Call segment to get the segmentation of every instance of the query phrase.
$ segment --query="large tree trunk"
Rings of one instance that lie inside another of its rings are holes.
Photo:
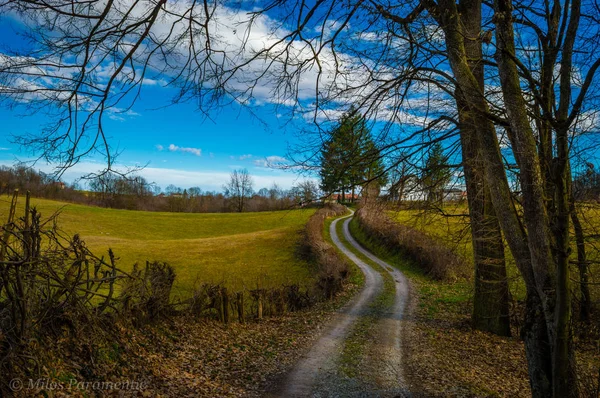
[[[577,261],[579,273],[580,293],[580,302],[579,311],[580,320],[584,322],[589,322],[591,314],[591,303],[589,287],[589,275],[585,244],[584,231],[578,216],[573,193],[571,191],[571,219],[573,223],[575,233],[577,252]]]
[[[536,292],[540,298],[546,322],[548,337],[552,347],[552,373],[550,377],[553,397],[577,396],[577,391],[571,329],[571,302],[568,269],[569,245],[569,212],[568,137],[567,127],[564,125],[556,129],[556,157],[553,161],[553,172],[555,217],[549,218],[544,198],[547,187],[544,181],[540,160],[536,150],[535,136],[529,121],[526,103],[522,93],[516,62],[515,40],[512,16],[512,2],[508,0],[496,0],[494,22],[496,27],[497,49],[496,56],[506,111],[510,126],[508,133],[520,171],[520,180],[523,193],[523,210],[527,233]],[[570,88],[570,74],[565,82],[564,68],[569,68],[567,55],[561,61],[561,104],[564,100],[562,87]],[[577,0],[571,6],[571,14],[578,13]],[[566,112],[571,98],[566,98],[567,106],[561,108]],[[552,236],[550,229],[550,221],[552,221]],[[555,238],[552,246],[550,237]],[[564,54],[568,53],[566,45]]]
[[[467,190],[473,247],[475,272],[474,305],[472,319],[474,328],[505,336],[510,336],[509,293],[504,254],[504,246],[499,223],[492,205],[489,190],[484,178],[484,165],[478,142],[478,127],[475,115],[469,110],[468,105],[462,97],[462,92],[458,90],[456,98],[459,115],[463,165]],[[465,55],[470,68],[479,85],[479,91],[483,96],[484,76],[480,35],[481,23],[481,0],[463,0],[459,4],[463,25]]]
[[[553,311],[549,312],[544,300],[547,293],[548,281],[549,249],[547,239],[546,213],[543,205],[537,206],[543,197],[542,192],[537,192],[539,181],[533,178],[535,169],[530,163],[536,159],[535,142],[513,142],[513,148],[517,148],[515,155],[520,163],[521,170],[528,168],[525,178],[520,181],[528,198],[524,204],[525,215],[529,233],[529,237],[520,222],[511,194],[494,125],[488,116],[489,108],[477,80],[468,64],[464,41],[463,25],[454,0],[439,0],[437,7],[431,2],[429,10],[444,30],[449,61],[457,86],[475,119],[479,138],[477,142],[482,155],[485,168],[485,181],[490,191],[490,196],[502,230],[527,287],[526,323],[523,329],[532,391],[535,397],[545,397],[552,396],[552,375],[547,366],[551,363],[552,357],[549,349],[542,349],[555,338],[549,332],[552,322]],[[541,216],[542,226],[533,221],[540,221]],[[511,96],[505,94],[505,101]],[[523,162],[523,157],[530,158]],[[533,246],[529,240],[533,238]]]

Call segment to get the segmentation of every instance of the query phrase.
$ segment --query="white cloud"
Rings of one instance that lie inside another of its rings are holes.
[[[108,118],[109,117],[112,120],[119,121],[121,122],[127,120],[124,117],[113,114],[109,114]]]
[[[169,151],[174,152],[179,152],[188,153],[192,154],[196,156],[201,156],[201,150],[200,148],[186,147],[180,147],[176,145],[172,144],[170,144],[168,148]]]
[[[253,162],[255,166],[263,168],[270,168],[284,165],[288,163],[287,159],[283,157],[273,155],[275,156],[269,156],[263,159],[257,159]]]
[[[164,149],[164,147],[162,145],[158,144],[155,146],[158,151],[163,151]]]
[[[311,122],[314,115],[317,122],[337,119],[336,110],[312,113],[312,105],[318,86],[320,95],[332,99],[329,103],[321,98],[320,103],[339,109],[368,98],[384,98],[375,117],[380,120],[421,125],[429,120],[408,108],[401,113],[386,110],[395,104],[395,96],[373,95],[382,88],[382,81],[391,81],[401,71],[397,68],[374,64],[366,55],[364,60],[352,55],[351,43],[334,51],[329,47],[320,48],[318,34],[307,28],[307,36],[300,40],[283,39],[288,33],[280,22],[263,13],[253,14],[251,10],[223,5],[228,3],[211,3],[211,18],[207,25],[211,40],[211,53],[204,52],[206,38],[200,29],[192,36],[186,34],[190,17],[202,25],[205,21],[204,10],[201,5],[190,12],[191,0],[169,2],[169,12],[162,13],[151,29],[153,39],[140,46],[131,67],[123,68],[116,80],[121,83],[120,89],[134,83],[150,86],[167,86],[176,75],[187,81],[175,81],[174,85],[182,83],[195,89],[214,87],[217,78],[188,66],[198,64],[199,70],[203,69],[203,63],[209,56],[213,65],[221,65],[219,71],[231,69],[235,65],[242,65],[235,76],[217,76],[228,83],[225,91],[233,94],[238,102],[255,105],[274,103],[285,106],[298,105]],[[153,2],[135,2],[127,0],[116,3],[106,19],[106,24],[114,23],[126,15],[133,21],[148,14]],[[22,79],[18,87],[52,86],[70,85],[77,68],[50,71],[51,79]],[[116,70],[116,65],[98,49],[89,69],[94,73],[98,86],[104,85]],[[334,18],[312,29],[322,28],[326,38],[341,26]],[[357,36],[360,40],[383,41],[375,29]],[[443,40],[442,32],[432,25],[426,27],[426,32],[436,40]],[[165,58],[152,45],[166,40],[169,57]],[[107,115],[112,119],[122,121],[127,116],[137,116],[136,112],[121,114],[115,110]],[[289,87],[281,84],[283,73],[292,76]],[[120,43],[119,51],[130,50],[132,43]],[[181,148],[180,151],[201,155],[193,148]],[[16,67],[24,68],[29,62],[16,62]],[[413,84],[410,95],[419,94]],[[93,6],[99,13],[103,2]],[[145,70],[146,57],[153,54]],[[197,50],[197,54],[188,54],[191,47]],[[319,55],[318,63],[314,58],[316,49]],[[8,88],[0,86],[0,94]],[[40,59],[40,68],[47,63]],[[403,42],[394,47],[401,50]],[[132,32],[132,38],[140,32]],[[263,56],[253,58],[259,52]]]

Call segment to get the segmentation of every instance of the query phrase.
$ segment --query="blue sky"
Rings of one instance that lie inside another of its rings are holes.
[[[115,69],[117,86],[130,88],[131,75],[141,76],[142,65],[150,65],[141,85],[141,96],[128,112],[109,111],[102,122],[110,144],[121,152],[117,162],[126,167],[147,165],[141,175],[163,187],[173,184],[183,187],[198,186],[205,190],[220,190],[233,169],[247,168],[254,179],[255,190],[277,184],[286,189],[305,177],[265,167],[266,163],[286,161],[288,146],[299,144],[297,132],[318,129],[300,115],[287,124],[289,107],[291,103],[309,112],[314,105],[317,86],[320,99],[317,117],[322,127],[329,128],[327,121],[336,121],[349,106],[374,95],[376,111],[370,117],[376,132],[388,121],[393,127],[384,133],[386,141],[406,137],[427,125],[434,113],[447,111],[446,93],[432,85],[418,84],[410,87],[411,95],[402,100],[402,109],[398,109],[394,92],[379,97],[377,79],[371,80],[372,74],[385,80],[394,75],[403,65],[373,66],[370,57],[379,58],[378,52],[363,54],[366,49],[378,49],[381,38],[375,30],[361,29],[370,23],[357,16],[342,34],[345,46],[334,50],[326,45],[319,52],[319,63],[312,61],[313,50],[300,38],[280,40],[287,35],[284,23],[276,15],[262,15],[252,21],[252,29],[248,29],[248,11],[226,4],[218,7],[208,27],[218,54],[223,53],[225,69],[241,64],[245,66],[227,84],[226,90],[237,94],[236,100],[253,106],[249,112],[235,101],[210,114],[208,119],[197,111],[197,104],[191,102],[167,107],[176,89],[163,87],[163,82],[174,76],[184,76],[176,83],[193,83],[194,94],[198,85],[212,88],[218,79],[185,70],[184,65],[189,46],[170,36],[171,31],[186,32],[181,20],[170,15],[187,2],[169,2],[170,14],[152,26],[153,34],[172,43],[176,57],[146,59],[144,54],[155,54],[150,44],[142,49],[129,72],[121,69],[119,57],[113,57],[113,46],[100,47],[85,68],[92,71],[92,84],[79,91],[74,105],[87,112],[96,106]],[[32,66],[28,60],[23,67],[23,59],[39,61],[36,77],[28,76],[6,87],[27,91],[30,96],[16,99],[28,105],[44,99],[34,90],[38,87],[71,87],[79,72],[68,67],[77,63],[72,53],[49,60],[50,64],[58,62],[60,67],[49,67],[43,52],[35,54],[11,31],[21,29],[21,20],[7,16],[0,20],[0,55],[17,63],[18,76]],[[0,129],[0,163],[9,164],[17,157],[23,160],[31,159],[32,154],[10,143],[10,137],[26,133],[38,133],[46,121],[42,115],[23,117],[16,111],[0,109],[3,124]],[[305,35],[313,35],[313,41],[333,35],[348,11],[339,7],[332,15],[322,15],[304,30]],[[103,169],[103,157],[87,157],[63,175],[66,181]],[[267,60],[252,57],[253,53],[264,48],[272,48],[268,74],[263,74]],[[390,58],[406,50],[406,43],[396,39],[390,46]],[[137,9],[129,15],[143,14],[149,3],[135,2]],[[203,49],[203,37],[195,35],[189,41]],[[248,81],[257,82],[250,99],[247,95]],[[291,73],[292,77],[281,86],[282,73]],[[40,163],[36,166],[47,172],[53,167]],[[114,7],[128,7],[125,2],[114,2]],[[130,46],[129,42],[122,47],[124,54]],[[119,103],[117,107],[126,108],[128,103]],[[56,34],[52,26],[47,35]],[[111,96],[118,90],[112,85]],[[206,55],[202,50],[196,60]],[[11,52],[10,47],[21,51]]]
[[[129,112],[111,114],[104,122],[111,146],[121,151],[116,163],[126,167],[147,165],[139,174],[163,187],[173,184],[183,187],[198,186],[205,190],[220,191],[232,169],[247,168],[254,179],[255,189],[270,187],[274,182],[284,188],[288,188],[307,176],[299,176],[291,172],[265,167],[268,162],[283,162],[290,144],[295,145],[295,128],[306,128],[307,124],[300,118],[290,125],[284,126],[288,119],[281,118],[273,104],[263,103],[252,107],[251,111],[236,103],[224,107],[210,114],[210,118],[204,117],[193,103],[169,105],[176,91],[159,83],[154,85],[144,84],[141,95]],[[14,137],[26,133],[36,133],[47,123],[46,116],[42,114],[29,115],[26,108],[9,109],[5,106],[0,106],[0,165],[12,165],[16,159],[27,161],[34,158],[35,154],[11,142]],[[23,49],[26,43],[13,33],[20,28],[20,22],[10,18],[2,18],[0,22],[0,45]],[[103,158],[91,156],[65,173],[62,179],[71,182],[84,174],[100,170],[103,166]],[[34,167],[46,172],[53,171],[53,166],[39,161]]]
[[[276,114],[266,106],[254,108],[255,116],[239,105],[231,105],[211,115],[211,120],[204,118],[192,104],[180,104],[158,109],[171,96],[170,89],[159,87],[145,88],[142,96],[129,114],[115,115],[115,119],[107,120],[107,130],[112,145],[121,151],[117,163],[126,166],[147,165],[146,170],[139,173],[163,187],[172,183],[181,187],[198,186],[205,190],[220,190],[232,169],[247,168],[254,177],[256,189],[276,183],[288,188],[300,178],[294,173],[264,167],[269,160],[275,161],[285,157],[289,143],[295,142],[291,128],[284,129]],[[0,138],[0,164],[11,165],[16,159],[25,160],[33,158],[33,154],[11,142],[14,135],[38,132],[45,122],[43,115],[22,116],[23,109],[11,110],[0,106],[0,119],[2,123]],[[102,158],[90,157],[65,174],[64,180],[71,181],[83,174],[102,169]],[[48,173],[53,167],[40,161],[36,166]]]
[[[171,32],[186,33],[185,18],[174,17],[180,11],[185,14],[190,0],[168,2],[169,12],[152,26],[152,35],[171,44],[178,58],[143,58],[148,54],[155,54],[151,43],[145,41],[130,70],[137,72],[146,64],[152,72],[143,79],[141,96],[129,112],[110,111],[103,121],[111,146],[122,152],[117,162],[126,167],[148,165],[140,174],[163,187],[173,184],[183,187],[198,186],[205,190],[220,190],[232,169],[247,168],[254,177],[256,190],[276,183],[287,189],[303,178],[288,172],[266,168],[267,161],[281,162],[287,155],[288,146],[298,144],[296,132],[317,129],[300,116],[287,125],[287,116],[277,117],[280,112],[286,113],[290,101],[306,110],[313,106],[317,87],[320,99],[317,117],[322,121],[336,120],[349,105],[363,102],[374,111],[369,115],[375,132],[387,121],[391,127],[383,136],[389,142],[400,142],[407,138],[406,146],[418,143],[422,137],[410,138],[415,131],[423,129],[439,114],[455,112],[447,93],[435,84],[413,83],[389,89],[381,97],[379,82],[403,73],[407,43],[395,37],[383,47],[381,32],[387,32],[387,22],[383,20],[373,25],[359,13],[347,24],[352,27],[336,33],[348,10],[342,7],[332,9],[332,14],[317,13],[303,32],[303,39],[287,37],[286,22],[275,10],[252,19],[250,30],[248,10],[261,2],[222,2],[207,25],[216,54],[227,54],[222,59],[225,69],[242,64],[241,72],[228,80],[227,90],[239,94],[237,100],[252,105],[250,112],[235,102],[210,114],[208,119],[198,112],[195,102],[166,107],[176,91],[161,85],[170,77],[181,76],[184,84],[192,81],[194,94],[197,86],[212,88],[216,80],[182,69],[189,48],[203,48],[206,39],[196,33],[185,42]],[[11,14],[0,15],[0,56],[21,63],[23,58],[39,60],[43,73],[16,83],[16,90],[64,84],[70,88],[78,71],[63,66],[76,58],[72,53],[60,58],[60,67],[53,69],[45,63],[44,54],[36,59],[27,46],[14,32],[22,27],[20,19]],[[24,118],[19,110],[9,110],[0,106],[0,164],[9,165],[17,158],[28,161],[34,155],[10,143],[11,136],[39,132],[46,121],[41,114]],[[93,108],[103,94],[102,90],[120,63],[119,57],[112,57],[116,47],[124,54],[131,45],[131,40],[142,36],[137,32],[115,47],[101,46],[85,67],[92,72],[93,88],[75,99],[76,106]],[[111,3],[119,12],[111,14],[108,24],[113,23],[117,15],[130,15],[133,19],[145,14],[151,2],[122,1]],[[88,157],[64,174],[65,181],[103,169],[103,157]],[[306,40],[316,43],[340,33],[334,52],[326,43],[319,50],[318,68]],[[429,35],[432,47],[443,46],[443,36],[438,28],[425,22],[424,32]],[[119,68],[114,80],[122,87],[127,87],[133,73]],[[595,107],[585,122],[586,130],[597,130],[598,118]],[[252,57],[253,52],[270,47],[269,60]],[[492,103],[497,97],[497,88],[492,78],[488,87]],[[249,81],[258,82],[251,98],[245,96]],[[443,57],[431,61],[443,70],[447,67]],[[283,70],[293,76],[285,81],[291,88],[280,83]],[[52,165],[38,163],[37,167],[47,172],[52,171]],[[123,10],[133,4],[133,12],[122,14]],[[52,25],[46,33],[54,38],[55,31]],[[34,89],[33,96],[22,102],[38,100]],[[196,61],[207,54],[198,51]],[[268,62],[270,74],[262,74]],[[111,95],[119,90],[112,86]],[[11,49],[22,50],[17,55]],[[442,126],[439,131],[452,127]]]

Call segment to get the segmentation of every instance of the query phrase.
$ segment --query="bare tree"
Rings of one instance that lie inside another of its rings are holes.
[[[310,180],[305,180],[297,184],[297,186],[300,196],[301,205],[309,204],[319,198],[319,189],[317,185],[314,181]]]
[[[239,170],[234,170],[231,174],[229,183],[224,188],[226,196],[232,199],[235,208],[237,212],[244,212],[248,198],[252,197],[253,189],[253,182],[250,175],[246,169],[241,169]]]

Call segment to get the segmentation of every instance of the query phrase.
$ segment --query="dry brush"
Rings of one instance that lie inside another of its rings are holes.
[[[401,251],[413,260],[429,276],[437,280],[453,280],[459,278],[465,278],[469,275],[467,263],[463,258],[427,234],[409,227],[395,222],[386,215],[386,207],[374,204],[360,208],[355,214],[360,226],[366,233],[380,244],[393,251]]]

